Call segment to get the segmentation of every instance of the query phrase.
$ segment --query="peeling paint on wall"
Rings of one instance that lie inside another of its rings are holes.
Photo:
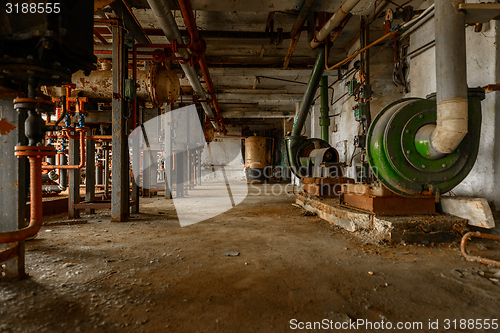
[[[10,123],[5,119],[7,118],[4,118],[0,119],[0,135],[7,135],[17,127],[17,126],[14,125]]]

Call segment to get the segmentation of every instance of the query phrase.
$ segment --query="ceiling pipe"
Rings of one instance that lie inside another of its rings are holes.
[[[115,13],[122,21],[126,29],[131,33],[135,40],[140,44],[151,44],[151,40],[149,38],[145,33],[137,19],[133,13],[132,9],[128,5],[125,0],[115,1],[109,5]]]
[[[346,0],[341,6],[325,24],[321,29],[310,42],[310,47],[313,49],[317,48],[329,35],[342,21],[350,12],[361,0]]]
[[[160,0],[148,0],[148,3],[152,10],[160,26],[170,43],[171,43],[175,40],[181,44],[184,44],[181,33],[172,14],[167,2]],[[211,107],[204,101],[207,100],[207,96],[201,84],[195,69],[186,63],[179,63],[189,81],[194,91],[200,97],[200,103],[209,119],[215,119],[215,114]],[[188,52],[184,49],[179,49],[175,55],[186,59],[190,58]],[[221,131],[222,129],[221,125],[214,120],[210,120],[212,124],[217,131]]]
[[[257,31],[232,31],[210,30],[204,30],[199,32],[204,39],[215,39],[219,38],[228,39],[263,39],[270,40],[269,43],[275,43],[281,40],[290,39],[291,37],[290,32],[279,32],[269,31],[265,32]],[[159,29],[146,28],[144,31],[147,35],[152,36],[164,36],[163,30]],[[189,36],[189,33],[185,30],[181,30],[181,36]]]
[[[289,47],[285,58],[283,67],[285,70],[288,66],[293,53],[300,37],[301,31],[303,25],[310,13],[315,0],[304,0],[301,7],[300,11],[295,21],[290,34],[291,39]]]
[[[189,34],[191,39],[191,44],[194,46],[190,49],[195,55],[199,56],[199,64],[207,86],[207,88],[211,96],[216,115],[216,119],[221,126],[221,130],[224,132],[225,130],[220,109],[219,106],[217,96],[215,93],[214,85],[212,80],[210,74],[204,53],[206,46],[198,31],[190,0],[178,0],[179,6]]]
[[[437,125],[427,125],[421,128],[416,134],[419,141],[426,142],[428,156],[435,159],[452,152],[456,149],[468,132],[468,93],[466,67],[465,13],[460,11],[456,7],[460,1],[452,0],[442,0],[435,3],[435,29],[437,104]]]
[[[315,64],[302,100],[292,129],[291,136],[300,136],[314,98],[314,96],[317,90],[324,72],[325,66],[325,52],[322,46],[318,51],[318,52]]]

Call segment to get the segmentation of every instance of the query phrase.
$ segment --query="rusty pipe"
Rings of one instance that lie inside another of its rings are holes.
[[[200,56],[200,60],[199,62],[202,73],[205,79],[206,84],[210,94],[212,98],[212,103],[214,107],[216,115],[217,118],[221,126],[222,133],[223,132],[225,132],[225,126],[222,120],[222,117],[217,97],[215,93],[214,85],[209,72],[208,65],[206,61],[205,55],[204,54]]]
[[[93,135],[89,136],[86,136],[86,139],[89,140],[112,140],[112,135]]]
[[[83,130],[79,131],[80,135],[79,134],[80,146],[80,164],[78,165],[43,165],[42,168],[44,170],[49,170],[60,169],[69,170],[80,169],[84,167],[85,165],[85,132]],[[68,139],[74,139],[77,137],[67,134]]]
[[[183,41],[181,34],[168,3],[160,0],[147,0],[160,26],[170,43],[171,42],[176,39],[179,43]],[[202,86],[195,69],[187,64],[181,62],[180,65],[193,88],[194,92],[204,100],[206,99],[206,93]],[[200,104],[209,118],[214,118],[214,110],[205,102],[201,100]],[[189,57],[186,50],[180,49],[176,56],[181,56],[188,60]],[[221,131],[222,127],[218,122],[212,120],[211,123],[217,131]]]
[[[28,226],[18,230],[7,232],[0,232],[0,244],[18,242],[25,240],[36,235],[39,231],[43,223],[42,183],[42,156],[29,156],[30,170],[30,222]]]
[[[467,252],[465,248],[467,240],[473,237],[483,238],[496,240],[500,240],[500,237],[494,235],[488,234],[482,234],[479,232],[467,232],[463,237],[461,241],[461,252],[464,257],[468,260],[476,261],[487,265],[492,265],[498,267],[500,267],[500,262],[498,261],[493,260],[476,256],[472,256],[467,254]]]
[[[334,14],[324,25],[318,33],[317,31],[315,38],[310,42],[310,46],[313,50],[318,47],[340,23],[361,0],[345,0],[341,6]]]
[[[212,103],[214,107],[217,120],[221,127],[221,131],[225,133],[225,126],[223,122],[221,113],[214,87],[204,53],[206,46],[202,38],[200,37],[190,0],[178,0],[179,6],[191,40],[190,45],[193,45],[189,48],[195,55],[199,56],[199,64],[207,86],[207,88],[212,98]]]

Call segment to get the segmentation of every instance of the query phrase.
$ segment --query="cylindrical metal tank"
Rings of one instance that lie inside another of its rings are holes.
[[[246,178],[248,183],[255,182],[260,183],[265,181],[266,177],[265,170],[267,165],[266,160],[266,138],[262,137],[255,136],[246,138],[245,143],[245,166]]]
[[[160,107],[165,103],[175,102],[178,98],[180,94],[180,82],[178,76],[173,70],[161,69],[157,66],[153,66],[150,70],[144,71],[137,71],[137,97],[148,102],[152,102],[155,106]],[[113,95],[113,74],[112,70],[101,70],[97,71],[92,71],[89,76],[85,76],[82,70],[72,74],[72,83],[77,86],[71,91],[73,96],[87,97],[94,102],[110,102]],[[42,91],[49,96],[62,96],[64,88],[58,87],[42,87]]]

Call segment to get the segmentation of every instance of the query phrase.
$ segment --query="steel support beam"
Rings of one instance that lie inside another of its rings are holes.
[[[134,175],[131,180],[132,187],[131,188],[131,200],[135,203],[131,207],[131,213],[139,213],[139,187],[136,181],[139,178]],[[139,170],[139,167],[134,167],[140,165],[140,153],[139,153],[141,145],[140,139],[138,135],[136,134],[132,141],[132,152],[133,150],[132,159],[133,157],[132,163],[135,170]],[[138,109],[139,123],[143,123],[142,111],[143,109],[142,107]]]
[[[127,138],[126,121],[124,115],[128,114],[127,109],[127,104],[124,98],[124,86],[125,80],[128,76],[127,71],[127,50],[124,42],[125,34],[123,27],[114,25],[112,28],[113,34],[113,89],[112,112],[112,181],[111,200],[112,204],[111,211],[111,220],[114,222],[120,222],[127,221],[129,217],[129,175],[128,170],[129,158]]]
[[[76,203],[77,205],[80,201],[80,169],[70,169],[69,172],[69,186],[68,211],[69,219],[73,219],[80,218],[80,211],[74,207]],[[69,139],[69,165],[80,165],[80,145],[78,139]],[[74,134],[76,135],[76,131]]]
[[[96,168],[94,167],[95,161],[95,140],[91,139],[86,139],[86,175],[85,190],[86,188],[85,201],[87,202],[91,202],[95,201],[95,194],[96,172]],[[95,209],[87,209],[85,213],[91,214],[95,214]],[[90,136],[92,135],[92,131],[88,131],[86,135]]]
[[[103,148],[104,160],[104,197],[107,198],[109,197],[110,179],[110,146],[106,143]]]
[[[125,0],[117,0],[110,4],[110,8],[111,7],[118,17],[120,17],[125,27],[139,44],[151,44],[150,40],[129,8]]]
[[[172,199],[172,193],[173,175],[172,171],[173,167],[173,158],[172,151],[173,137],[171,119],[168,114],[161,117],[165,120],[164,127],[165,133],[164,148],[164,152],[163,156],[164,158],[165,180],[165,199]],[[165,102],[164,109],[167,113],[171,111],[171,106]]]

